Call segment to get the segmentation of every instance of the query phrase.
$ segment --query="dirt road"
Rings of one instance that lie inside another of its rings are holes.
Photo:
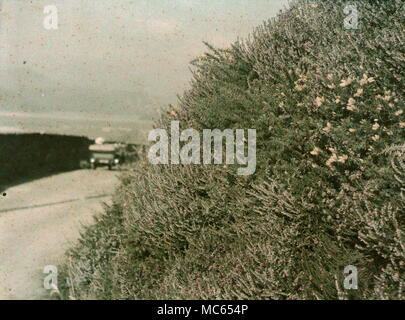
[[[43,288],[43,280],[46,275],[42,273],[46,265],[57,265],[62,261],[64,253],[78,237],[83,224],[91,223],[93,215],[102,211],[102,202],[108,202],[117,182],[117,172],[105,170],[101,168],[94,171],[86,170],[81,170],[60,174],[19,185],[6,190],[6,194],[0,194],[0,299],[40,299],[49,297],[49,292]]]

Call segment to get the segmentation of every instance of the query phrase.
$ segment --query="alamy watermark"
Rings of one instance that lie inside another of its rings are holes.
[[[357,290],[358,288],[358,272],[357,267],[352,265],[347,265],[349,266],[345,266],[344,271],[345,277],[343,283],[343,285],[344,289],[349,290],[353,289]]]
[[[186,165],[193,164],[197,165],[202,164],[207,165],[212,164],[224,164],[223,140],[225,139],[225,164],[238,164],[247,166],[236,169],[238,175],[250,175],[254,173],[256,169],[256,129],[247,129],[247,138],[245,138],[245,129],[227,129],[223,130],[215,129],[206,129],[202,130],[202,137],[197,130],[190,128],[184,130],[180,133],[180,125],[179,121],[171,121],[170,134],[164,129],[154,129],[149,132],[148,140],[157,142],[150,147],[148,154],[149,161],[153,164],[181,164]],[[247,147],[244,146],[247,141]],[[247,155],[244,154],[247,150]]]
[[[58,28],[58,10],[56,6],[54,5],[48,5],[44,7],[43,13],[47,15],[44,19],[43,21],[43,25],[45,29],[50,30],[57,30]]]
[[[394,172],[394,176],[395,180],[399,183],[400,187],[400,191],[401,197],[405,198],[405,144],[401,145],[396,145],[389,147],[386,151],[389,155],[390,163],[392,168]]]
[[[58,270],[56,266],[52,265],[48,265],[44,267],[43,272],[46,275],[43,281],[44,288],[47,290],[50,290],[50,294],[51,296],[55,294],[60,296],[60,293],[58,287]]]
[[[344,20],[344,28],[347,29],[358,29],[359,27],[359,13],[356,5],[354,4],[349,4],[344,7],[343,11],[346,16]]]

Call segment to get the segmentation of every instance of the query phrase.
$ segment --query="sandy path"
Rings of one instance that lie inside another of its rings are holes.
[[[42,273],[45,266],[50,265],[57,265],[62,261],[65,250],[71,246],[73,242],[77,240],[82,225],[91,223],[93,215],[102,211],[102,202],[108,202],[117,182],[117,172],[105,170],[101,168],[95,171],[83,170],[65,173],[22,184],[6,190],[7,196],[0,195],[0,299],[34,299],[49,298],[49,293],[43,287],[43,280],[46,275]]]

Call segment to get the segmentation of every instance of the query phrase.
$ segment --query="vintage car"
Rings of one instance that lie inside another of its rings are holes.
[[[110,171],[114,166],[117,166],[120,162],[120,157],[118,153],[118,147],[114,144],[94,144],[89,146],[90,156],[90,167],[95,170],[99,166],[107,166]]]

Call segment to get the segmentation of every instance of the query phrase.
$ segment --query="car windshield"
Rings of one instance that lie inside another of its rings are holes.
[[[92,157],[96,159],[114,159],[115,155],[114,153],[105,151],[106,152],[98,151],[92,153]]]

